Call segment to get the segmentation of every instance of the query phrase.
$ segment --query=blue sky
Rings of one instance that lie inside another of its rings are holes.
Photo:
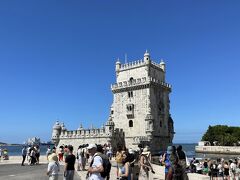
[[[173,86],[170,98],[171,102],[171,113],[175,123],[176,134],[173,142],[184,143],[198,142],[209,125],[223,124],[234,126],[240,126],[240,95],[239,69],[240,65],[240,10],[240,1],[207,1],[180,0],[164,1],[144,1],[140,0],[132,1],[60,1],[24,1],[0,1],[0,125],[0,141],[12,143],[21,143],[29,137],[37,136],[44,140],[51,140],[51,129],[56,119],[64,121],[68,129],[77,129],[81,122],[85,128],[92,124],[96,127],[100,127],[107,119],[112,101],[112,94],[109,85],[115,82],[115,62],[118,57],[124,62],[124,56],[126,52],[129,61],[141,59],[146,49],[150,52],[152,59],[159,63],[161,58],[165,60],[167,68],[166,80]]]

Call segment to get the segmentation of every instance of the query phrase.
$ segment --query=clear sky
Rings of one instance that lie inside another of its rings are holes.
[[[187,143],[199,141],[204,131],[211,125],[221,124],[233,126],[240,126],[240,77],[240,1],[205,0],[197,1],[192,0],[152,1],[135,0],[107,1],[79,1],[46,0],[40,1],[11,0],[13,1],[0,1],[0,141],[12,143],[21,143],[29,137],[37,136],[44,140],[50,140],[52,127],[57,119],[64,122],[69,130],[77,129],[81,122],[86,129],[92,125],[97,128],[107,121],[113,96],[109,86],[115,82],[115,63],[118,56],[124,63],[124,54],[127,53],[128,61],[133,61],[142,58],[146,48],[150,53],[153,60],[159,62],[163,57],[167,68],[166,81],[172,85],[170,110],[175,123],[175,135],[174,142]]]

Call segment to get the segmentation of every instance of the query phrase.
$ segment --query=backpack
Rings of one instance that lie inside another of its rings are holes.
[[[100,172],[101,176],[102,177],[104,178],[109,177],[111,169],[111,162],[110,162],[108,157],[104,154],[100,153],[99,153],[95,156],[100,156],[102,158],[103,162],[103,170],[104,168],[103,172]],[[94,158],[93,159],[90,165],[91,166],[92,166]]]

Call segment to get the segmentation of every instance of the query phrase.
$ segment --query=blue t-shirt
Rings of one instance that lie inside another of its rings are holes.
[[[168,173],[170,166],[171,168],[170,154],[166,153],[165,158],[165,162],[164,160],[165,164],[165,173]]]

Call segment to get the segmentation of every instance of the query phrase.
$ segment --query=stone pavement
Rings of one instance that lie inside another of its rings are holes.
[[[116,180],[117,176],[116,175],[117,168],[116,167],[116,162],[112,160],[111,162],[112,166],[110,174],[110,180]],[[160,173],[158,172],[157,172],[154,174],[151,173],[150,176],[150,180],[164,180],[164,174],[161,175],[161,172],[164,173],[164,169],[162,169]],[[81,180],[85,180],[86,179],[87,171],[77,171],[77,174],[80,176]],[[155,170],[159,171],[158,168]],[[86,170],[88,167],[87,165]]]
[[[13,156],[8,160],[0,160],[0,179],[4,179],[13,180],[18,179],[25,180],[32,179],[39,180],[43,180],[48,179],[46,175],[47,165],[47,161],[46,156],[41,156],[40,159],[40,165],[28,166],[27,165],[22,167],[21,164],[22,157],[20,156]],[[158,165],[152,164],[155,174],[150,174],[150,180],[163,180],[164,178],[164,167]],[[189,180],[209,180],[209,176],[192,173],[188,173]],[[74,180],[85,180],[86,178],[87,171],[76,171],[76,174]],[[116,163],[115,161],[111,161],[112,165],[112,167],[110,175],[110,180],[115,180],[116,178]],[[58,179],[62,179],[63,168],[64,162],[60,162],[61,168],[60,174],[60,178]]]

